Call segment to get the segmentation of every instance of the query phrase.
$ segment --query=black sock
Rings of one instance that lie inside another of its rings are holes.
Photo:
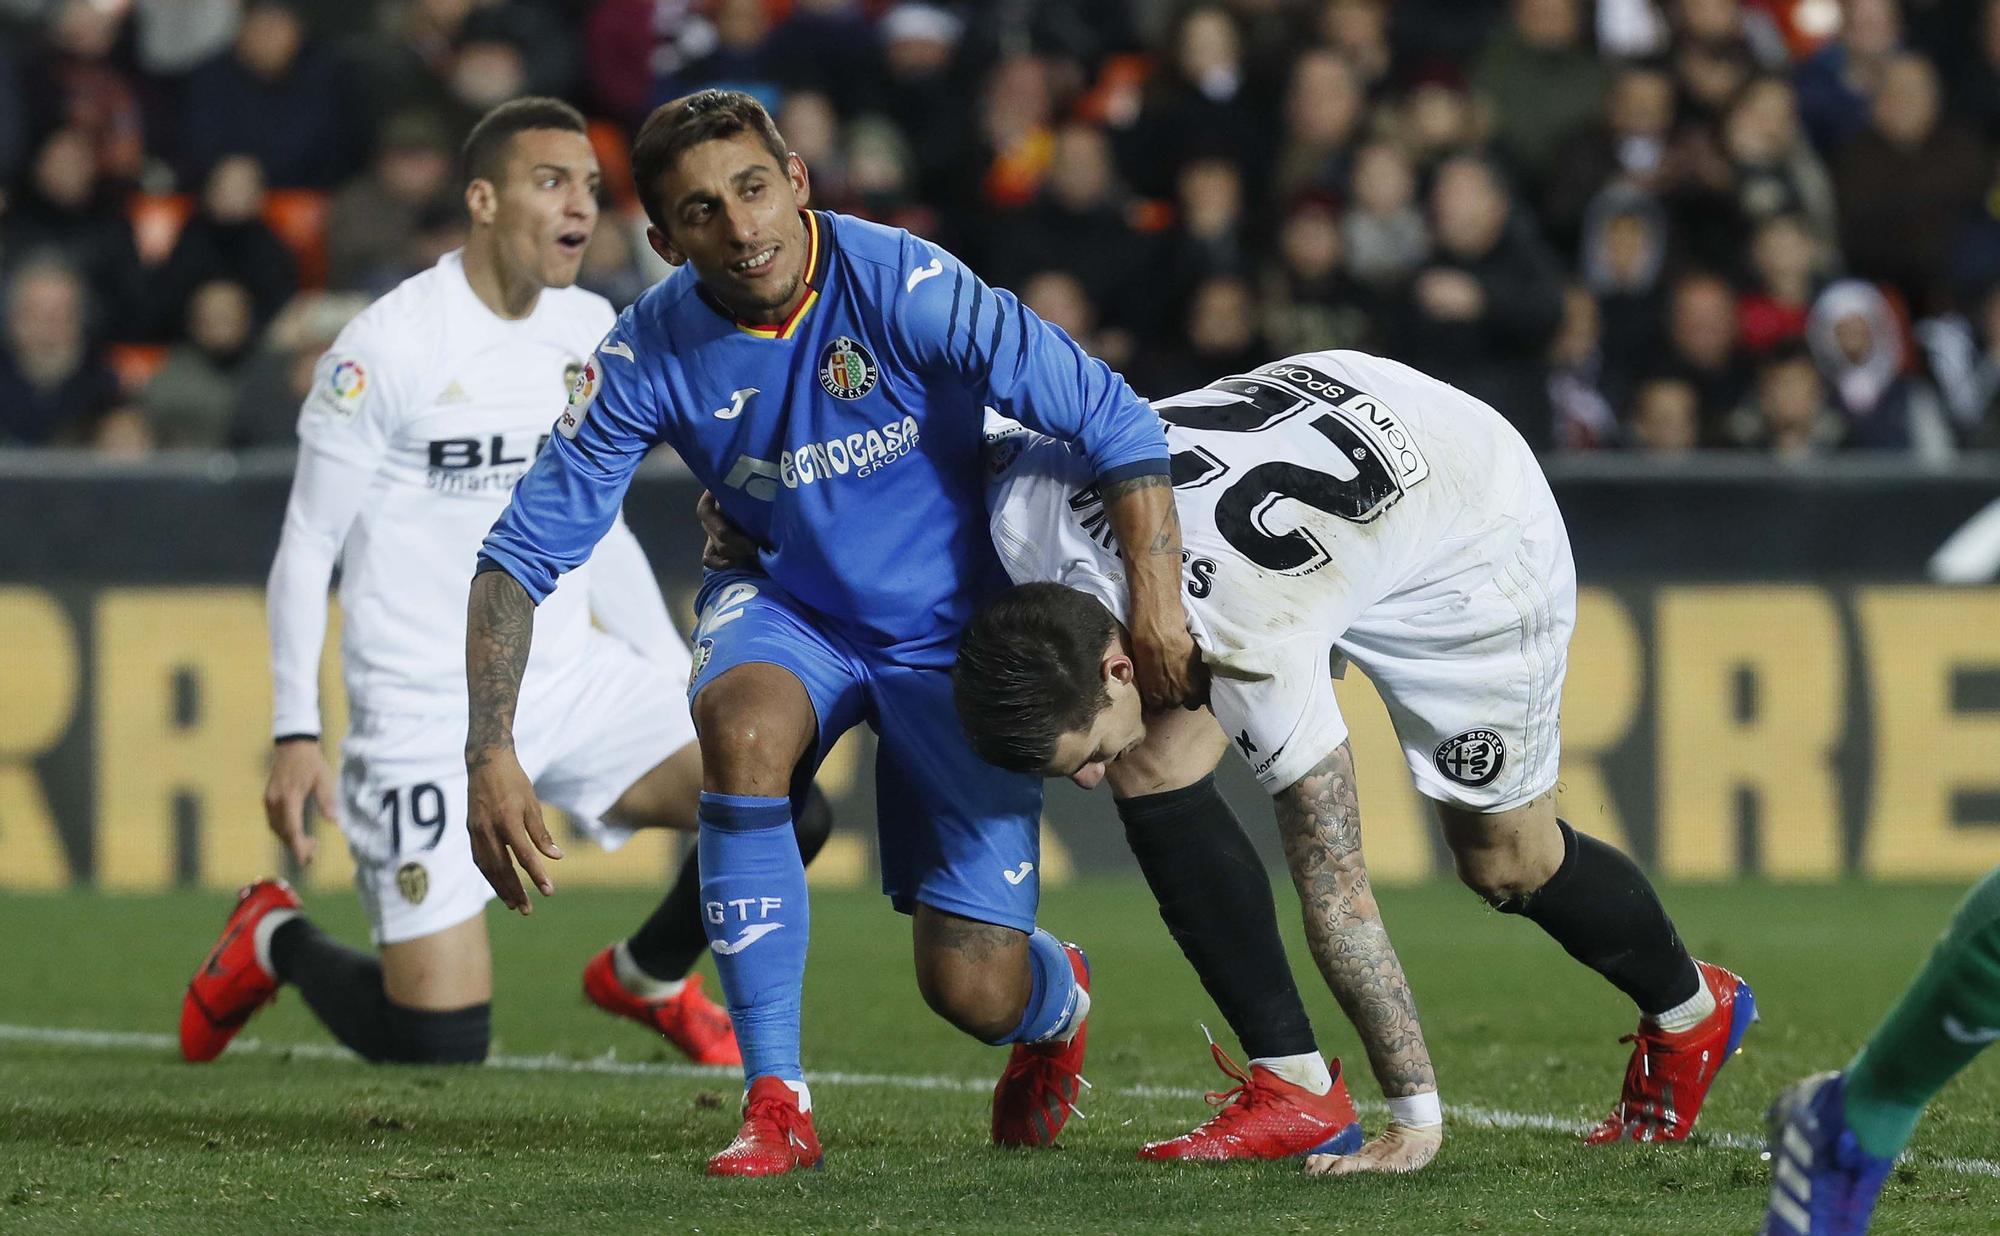
[[[1559,869],[1539,890],[1495,903],[1501,912],[1522,915],[1542,928],[1575,959],[1604,977],[1652,1017],[1692,998],[1700,987],[1700,974],[1646,876],[1627,855],[1558,821],[1565,843],[1565,856]]]
[[[490,1004],[445,1012],[410,1009],[390,1001],[384,993],[380,958],[340,944],[306,919],[299,916],[280,925],[272,933],[269,952],[277,977],[297,988],[318,1019],[344,1045],[372,1062],[463,1063],[482,1061],[487,1053]]]
[[[654,912],[625,942],[633,962],[649,976],[668,983],[685,977],[709,946],[701,915],[700,873],[697,848],[690,848],[675,882]],[[810,786],[797,810],[794,825],[798,845],[803,861],[809,866],[824,844],[832,828],[832,811],[818,786]]]
[[[286,921],[271,933],[270,956],[278,978],[296,987],[309,1007],[337,1040],[370,1061],[382,1061],[394,1058],[397,1037],[390,1021],[389,1002],[384,992],[379,957],[344,946],[302,916]]]
[[[1289,1056],[1318,1050],[1279,935],[1269,876],[1237,819],[1209,776],[1186,788],[1116,802],[1127,840],[1158,902],[1161,917],[1250,1058]]]

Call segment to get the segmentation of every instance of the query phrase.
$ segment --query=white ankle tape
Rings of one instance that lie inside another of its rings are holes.
[[[1433,1091],[1408,1096],[1387,1098],[1387,1103],[1391,1121],[1401,1125],[1420,1128],[1441,1125],[1444,1120],[1439,1092]]]

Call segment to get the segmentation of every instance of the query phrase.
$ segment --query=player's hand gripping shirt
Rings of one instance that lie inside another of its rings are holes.
[[[760,543],[763,570],[828,626],[905,664],[944,668],[971,609],[1006,581],[988,537],[980,495],[982,410],[987,405],[1057,438],[1075,441],[1090,475],[1107,479],[1163,470],[1166,451],[1156,418],[1119,377],[1003,291],[989,288],[948,253],[908,233],[828,213],[807,212],[809,294],[788,322],[769,328],[733,320],[683,266],[627,310],[590,360],[551,441],[486,541],[484,554],[540,599],[585,558],[615,513],[637,462],[657,442],[672,446],[735,522]]]
[[[1533,455],[1492,408],[1405,365],[1346,350],[1292,357],[1153,404],[1165,424],[1185,548],[1184,587],[1192,628],[1212,672],[1211,707],[1267,789],[1275,793],[1294,783],[1347,738],[1332,689],[1329,659],[1358,621],[1404,631],[1428,623],[1424,638],[1451,643],[1453,623],[1473,634],[1483,618],[1467,600],[1521,538],[1521,521],[1554,510]],[[989,423],[991,533],[1015,582],[1054,581],[1089,592],[1126,620],[1124,573],[1088,470],[1064,445],[993,418]]]
[[[336,554],[342,563],[343,665],[349,697],[359,707],[397,713],[463,714],[466,591],[477,547],[550,432],[549,421],[615,315],[607,301],[583,289],[545,289],[529,317],[511,321],[496,316],[472,291],[456,252],[376,301],[346,327],[318,366],[299,420],[301,456],[270,591],[278,734],[319,732],[318,667],[326,614],[325,591]],[[540,680],[582,653],[591,625],[585,586],[577,586],[540,608],[529,675]]]

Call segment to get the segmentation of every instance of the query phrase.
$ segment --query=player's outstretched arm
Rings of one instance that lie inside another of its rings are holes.
[[[535,791],[514,751],[513,723],[532,640],[535,606],[525,588],[504,570],[484,570],[474,576],[468,607],[466,648],[469,715],[465,755],[468,772],[468,824],[474,861],[505,905],[527,916],[533,907],[515,869],[516,861],[545,897],[555,891],[542,859],[559,860],[563,856],[547,829]]]
[[[1409,985],[1373,896],[1362,852],[1358,800],[1350,747],[1346,742],[1274,799],[1288,865],[1301,901],[1308,944],[1321,973],[1358,1032],[1383,1093],[1393,1102],[1436,1092],[1436,1078]],[[1317,1156],[1307,1169],[1318,1174],[1363,1171],[1413,1172],[1431,1161],[1442,1141],[1443,1123],[1416,1126],[1393,1117],[1386,1131],[1349,1157]]]

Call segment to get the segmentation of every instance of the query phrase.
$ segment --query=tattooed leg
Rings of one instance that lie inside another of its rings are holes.
[[[1275,803],[1285,853],[1303,908],[1307,940],[1320,972],[1359,1033],[1385,1097],[1396,1098],[1436,1090],[1436,1079],[1406,977],[1378,912],[1362,854],[1357,793],[1350,749],[1346,743],[1277,797]]]
[[[1032,995],[1033,978],[1028,935],[1012,928],[978,921],[919,904],[914,913],[913,934],[918,985],[928,1005],[940,1016],[969,1035],[990,1042],[1004,1039],[1019,1023]]]

